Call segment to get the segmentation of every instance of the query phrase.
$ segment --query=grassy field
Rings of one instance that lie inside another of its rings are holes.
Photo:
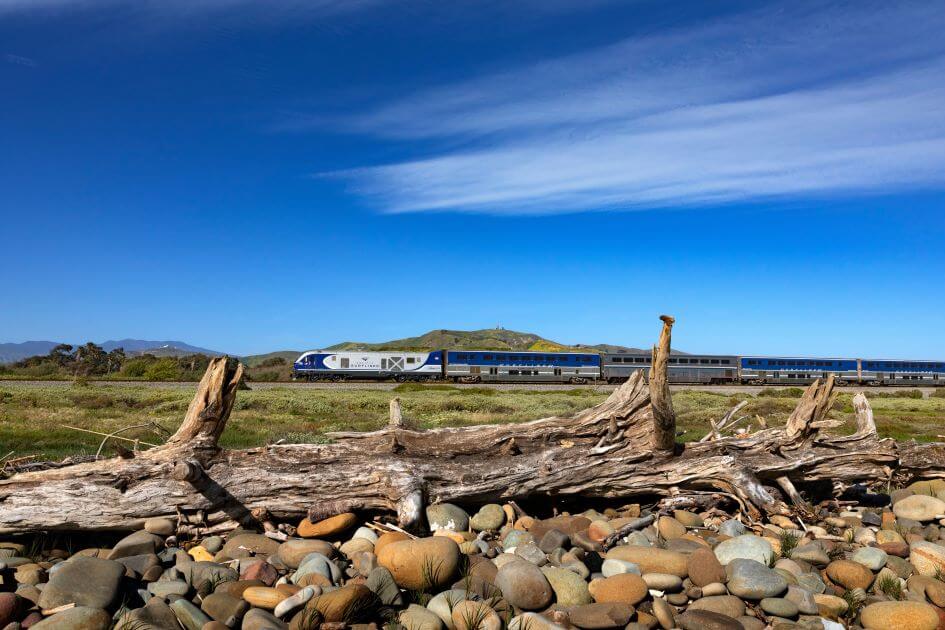
[[[424,428],[503,422],[518,422],[546,416],[570,414],[602,401],[608,394],[584,388],[560,391],[498,390],[483,388],[457,388],[446,385],[422,386],[407,384],[392,392],[373,390],[314,390],[279,388],[241,392],[221,442],[228,447],[256,446],[279,440],[298,443],[325,441],[324,432],[342,430],[373,430],[385,424],[391,395],[400,396],[406,419]],[[13,450],[15,458],[33,454],[44,459],[58,459],[75,454],[94,454],[102,437],[68,429],[66,425],[108,433],[127,426],[145,423],[151,424],[122,434],[156,444],[164,440],[160,429],[172,433],[185,412],[193,392],[187,389],[99,384],[67,387],[28,386],[0,381],[0,458]],[[760,395],[726,394],[687,390],[673,394],[680,430],[686,431],[679,441],[692,441],[706,434],[710,419],[718,418],[742,399],[751,401],[742,411],[757,429],[759,415],[771,426],[783,424],[802,391],[798,389],[769,390]],[[871,400],[880,434],[902,440],[935,441],[937,435],[945,434],[945,397],[912,398],[910,390],[874,395]],[[847,420],[848,427],[837,432],[852,431],[851,393],[840,394],[831,416]]]

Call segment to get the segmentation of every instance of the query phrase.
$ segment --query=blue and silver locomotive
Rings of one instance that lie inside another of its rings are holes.
[[[437,380],[443,378],[443,351],[438,350],[430,352],[323,352],[313,351],[302,354],[294,364],[293,374],[296,379],[342,381],[350,379],[392,379],[402,382],[408,381]]]

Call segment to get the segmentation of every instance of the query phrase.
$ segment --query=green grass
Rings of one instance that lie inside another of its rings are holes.
[[[798,545],[800,539],[797,535],[790,531],[785,531],[780,534],[780,557],[785,558],[790,558],[792,552]]]
[[[897,601],[903,599],[903,593],[902,584],[897,576],[885,575],[880,578],[878,585],[878,589],[892,599]]]
[[[402,384],[392,391],[277,388],[262,390],[240,391],[221,443],[230,448],[254,446],[281,440],[292,443],[325,442],[325,432],[348,430],[366,431],[381,428],[387,421],[390,398],[399,396],[405,417],[412,425],[426,428],[523,421],[547,416],[571,414],[603,401],[608,393],[584,387],[565,390],[499,390],[488,388],[460,388],[449,385]],[[25,384],[7,380],[0,383],[0,457],[14,450],[14,457],[33,455],[53,460],[76,454],[94,454],[102,437],[65,429],[64,424],[108,433],[130,425],[153,422],[172,433],[183,417],[194,390],[180,386],[95,384],[83,386]],[[792,390],[784,390],[785,396],[734,394],[687,390],[672,395],[682,441],[695,441],[707,433],[710,419],[719,419],[740,400],[750,401],[739,413],[747,418],[738,425],[759,429],[758,415],[770,426],[782,426],[797,402]],[[872,397],[871,401],[880,435],[899,439],[936,440],[945,419],[945,398],[936,397],[925,399]],[[847,422],[837,433],[853,432],[852,394],[844,392],[838,398],[831,415]],[[149,426],[121,434],[147,442],[160,443],[164,438]]]

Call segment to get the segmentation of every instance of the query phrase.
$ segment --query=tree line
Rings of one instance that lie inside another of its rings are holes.
[[[48,354],[29,357],[6,366],[0,365],[0,372],[8,375],[38,378],[77,378],[81,377],[108,378],[124,378],[163,381],[180,380],[200,380],[212,357],[202,354],[193,354],[176,357],[169,356],[161,357],[149,353],[128,356],[122,347],[107,351],[95,343],[89,342],[83,345],[58,344]]]

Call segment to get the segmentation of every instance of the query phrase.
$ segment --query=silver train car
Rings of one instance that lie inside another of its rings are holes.
[[[857,359],[789,357],[740,357],[740,382],[746,384],[770,384],[791,385],[808,384],[819,378],[826,378],[833,374],[837,385],[856,384],[861,381]]]
[[[692,384],[721,384],[738,382],[738,357],[723,355],[672,355],[669,359],[667,372],[669,383]],[[652,359],[650,353],[607,353],[602,355],[601,379],[609,383],[617,383],[625,381],[634,371],[642,369],[649,371]]]
[[[475,351],[446,351],[445,377],[456,382],[473,383],[488,382],[569,383],[579,384],[596,381],[600,378],[601,356],[595,353],[561,353],[494,351]]]
[[[945,385],[945,362],[937,361],[914,361],[863,359],[858,359],[858,380],[866,384],[886,385],[941,386]]]

